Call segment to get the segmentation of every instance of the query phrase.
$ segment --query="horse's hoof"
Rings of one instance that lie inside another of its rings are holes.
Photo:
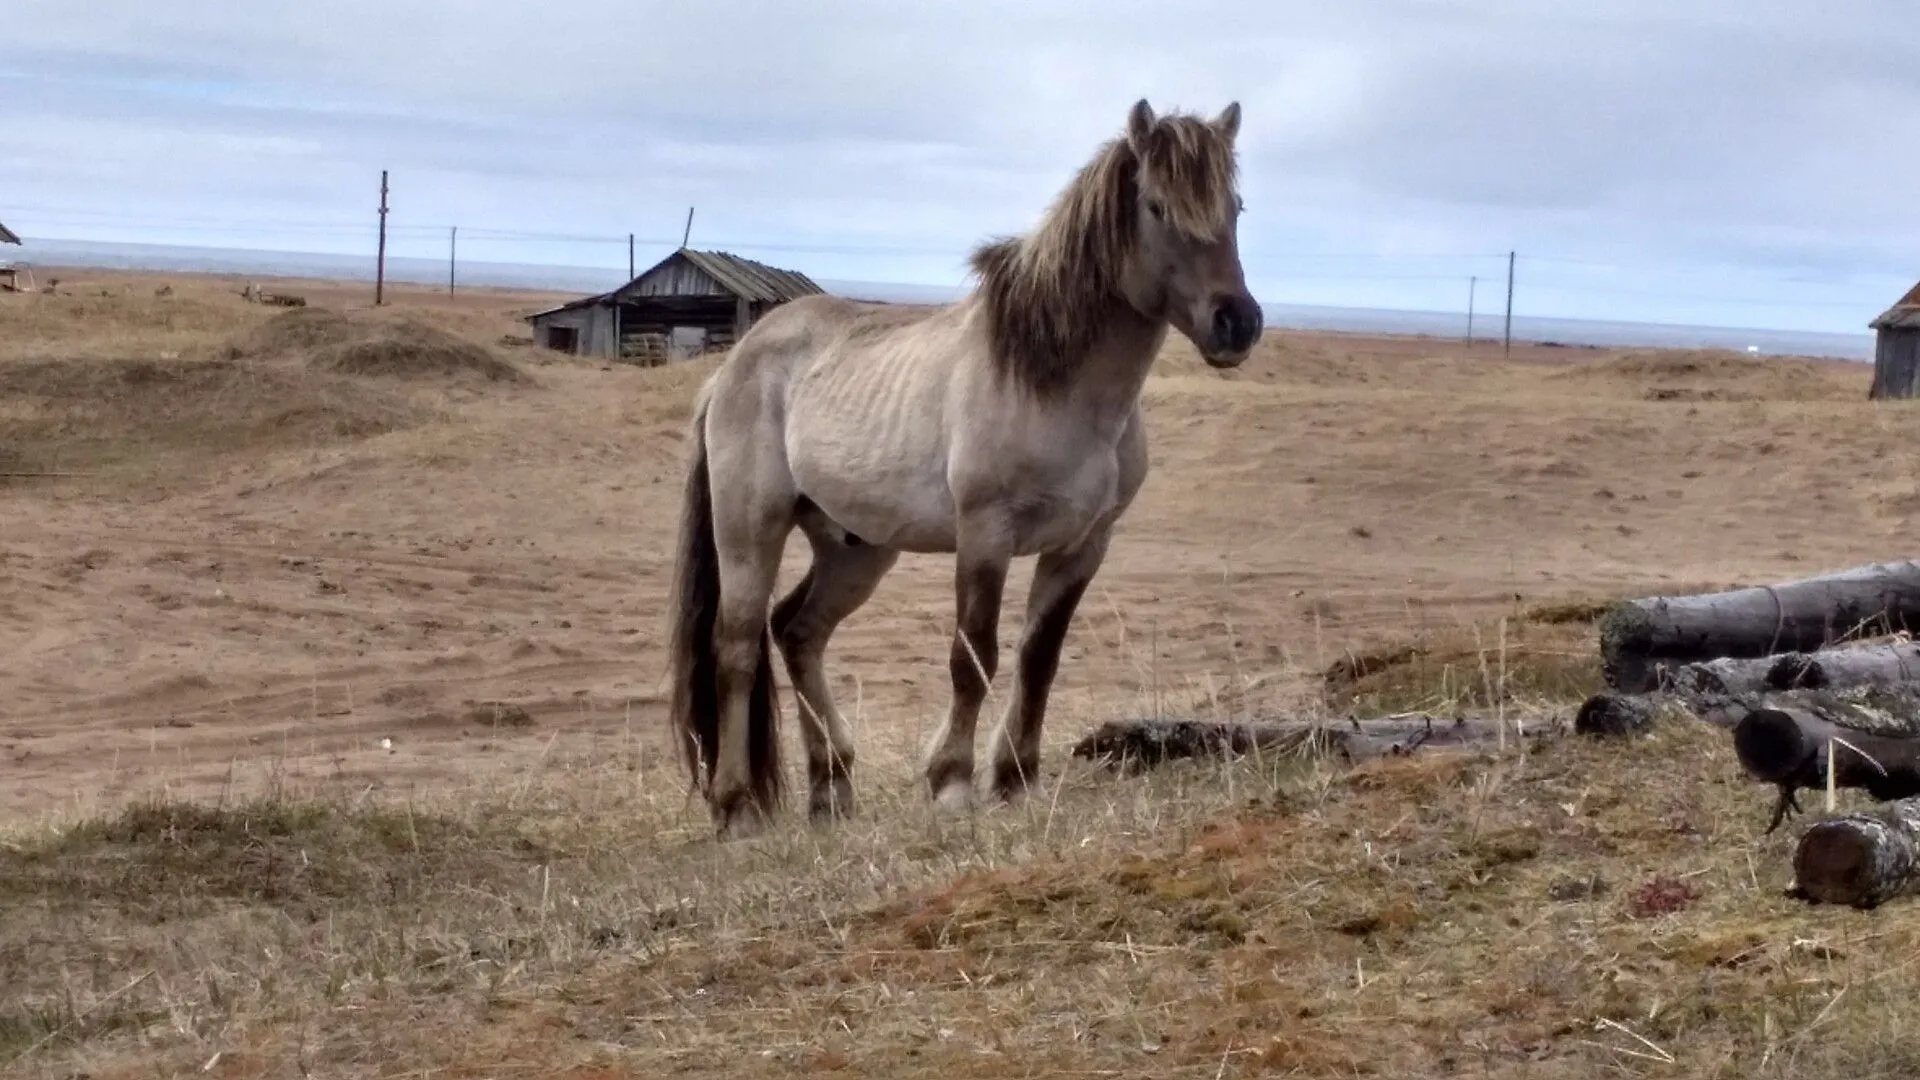
[[[856,802],[850,780],[844,776],[812,789],[809,806],[810,819],[817,823],[823,823],[847,819],[855,816]]]
[[[733,808],[716,814],[716,829],[718,837],[722,842],[752,839],[765,832],[769,823],[765,814],[752,802],[744,800]]]
[[[1038,771],[1037,763],[1024,766],[1009,762],[995,767],[990,787],[993,797],[1000,803],[1011,805],[1030,799],[1044,797],[1045,789]]]
[[[1026,783],[1012,781],[1005,784],[995,784],[992,789],[992,796],[997,804],[1007,806],[1017,806],[1033,800],[1044,800],[1047,794],[1044,785],[1037,781]]]
[[[974,809],[974,793],[971,783],[966,781],[953,781],[942,788],[934,795],[933,804],[937,812],[948,815],[965,815]]]

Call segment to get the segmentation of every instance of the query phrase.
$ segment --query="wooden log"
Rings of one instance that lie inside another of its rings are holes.
[[[1642,598],[1614,605],[1601,620],[1600,637],[1604,675],[1610,688],[1633,694],[1659,689],[1662,669],[1720,658],[1758,658],[1784,652],[1817,650],[1850,638],[1920,628],[1920,563],[1905,561],[1860,566],[1828,575],[1711,594]]]
[[[1602,737],[1619,737],[1646,732],[1653,727],[1657,717],[1659,702],[1655,696],[1602,693],[1589,698],[1576,713],[1574,721],[1575,734]]]
[[[1920,798],[1906,798],[1866,811],[1820,821],[1808,828],[1798,843],[1794,857],[1795,882],[1790,894],[1818,903],[1844,904],[1867,910],[1895,898],[1920,893]]]
[[[1660,673],[1658,689],[1688,695],[1741,695],[1773,690],[1812,689],[1839,689],[1866,685],[1889,686],[1920,682],[1920,643],[1902,641],[1861,646],[1829,648],[1808,652],[1791,652],[1755,658],[1723,658],[1680,665]]]
[[[1806,689],[1843,689],[1861,686],[1891,687],[1910,684],[1920,686],[1920,642],[1901,641],[1853,648],[1824,649],[1809,653],[1788,653],[1774,659],[1767,676],[1768,688],[1777,690]]]
[[[1804,690],[1773,692],[1719,703],[1715,707],[1734,721],[1732,735],[1737,760],[1751,777],[1778,786],[1783,793],[1767,830],[1772,833],[1790,810],[1798,809],[1794,791],[1827,786],[1830,756],[1833,786],[1861,790],[1879,800],[1891,800],[1920,795],[1920,691],[1910,688],[1859,687],[1844,691]]]
[[[1242,722],[1155,718],[1105,722],[1074,745],[1070,754],[1128,773],[1138,773],[1170,761],[1190,759],[1225,760],[1253,755],[1332,752],[1356,762],[1377,757],[1406,754],[1422,748],[1471,749],[1496,747],[1501,741],[1498,721],[1473,718],[1438,718],[1423,714],[1364,721],[1254,721]],[[1508,719],[1507,738],[1513,745],[1558,733],[1560,725],[1551,721],[1530,720],[1520,725]]]
[[[1684,664],[1656,673],[1657,689],[1689,696],[1708,695],[1750,694],[1770,689],[1769,676],[1780,657],[1766,656],[1757,658],[1721,658]]]

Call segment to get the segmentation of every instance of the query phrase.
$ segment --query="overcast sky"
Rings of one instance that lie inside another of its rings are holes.
[[[1516,312],[1858,332],[1920,274],[1920,58],[1909,0],[1347,0],[963,0],[677,0],[330,0],[326,3],[7,0],[0,47],[0,219],[26,236],[371,253],[379,169],[392,170],[391,252],[437,256],[457,223],[465,258],[625,268],[625,234],[638,233],[642,266],[672,249],[694,204],[693,240],[829,278],[958,284],[968,247],[985,236],[1025,228],[1100,141],[1118,133],[1134,99],[1209,112],[1242,102],[1243,250],[1253,287],[1265,301],[1447,309],[1464,307],[1470,275],[1480,275],[1483,312],[1501,303],[1507,250],[1519,251]]]

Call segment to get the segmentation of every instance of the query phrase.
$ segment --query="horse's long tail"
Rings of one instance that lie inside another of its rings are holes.
[[[718,552],[715,544],[711,482],[705,433],[707,394],[703,391],[696,406],[691,432],[693,451],[685,482],[670,605],[671,725],[682,745],[683,756],[693,784],[708,798],[719,754],[720,674],[715,636],[721,601]],[[778,715],[771,656],[773,643],[763,621],[748,709],[749,789],[753,798],[769,811],[779,803],[783,787],[777,728]]]

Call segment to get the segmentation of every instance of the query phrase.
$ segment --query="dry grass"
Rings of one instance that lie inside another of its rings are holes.
[[[752,844],[715,846],[670,779],[627,746],[595,759],[531,763],[512,785],[381,799],[321,787],[229,803],[160,801],[16,839],[0,851],[0,956],[17,976],[0,993],[0,1057],[13,1075],[185,1075],[216,1059],[217,1075],[788,1075],[797,1070],[856,1075],[1454,1075],[1893,1076],[1917,1063],[1899,1032],[1914,1019],[1916,930],[1898,916],[1805,908],[1781,897],[1790,838],[1759,836],[1764,807],[1718,732],[1683,726],[1628,748],[1559,742],[1533,752],[1398,759],[1343,773],[1291,762],[1179,769],[1129,780],[1077,770],[1045,801],[950,822],[931,818],[904,784],[905,758],[883,756],[865,772],[866,815],[835,830],[787,826]]]
[[[1897,555],[1910,532],[1909,417],[1868,403],[1859,367],[1717,356],[1518,349],[1512,364],[1433,342],[1278,334],[1247,369],[1222,377],[1173,344],[1147,394],[1156,471],[1073,627],[1049,717],[1046,798],[953,821],[931,817],[913,773],[919,744],[944,703],[951,566],[910,558],[834,641],[830,677],[859,732],[861,817],[825,830],[791,819],[761,841],[716,846],[660,735],[659,622],[687,402],[711,361],[638,372],[501,347],[535,297],[405,293],[384,313],[350,287],[298,284],[313,306],[284,312],[241,302],[236,286],[68,275],[72,296],[0,297],[0,434],[34,465],[87,465],[90,478],[0,485],[0,652],[0,807],[0,1075],[30,1077],[1156,1076],[1911,1076],[1920,933],[1900,902],[1872,914],[1805,907],[1781,897],[1795,828],[1762,838],[1771,793],[1742,779],[1723,734],[1677,725],[1643,742],[1388,760],[1347,772],[1297,758],[1115,777],[1068,760],[1063,748],[1099,721],[1138,714],[1347,716],[1414,710],[1564,715],[1599,682],[1593,621],[1611,597],[1757,580]],[[348,342],[426,340],[397,378],[338,363]],[[1000,631],[1016,639],[1022,580]]]

